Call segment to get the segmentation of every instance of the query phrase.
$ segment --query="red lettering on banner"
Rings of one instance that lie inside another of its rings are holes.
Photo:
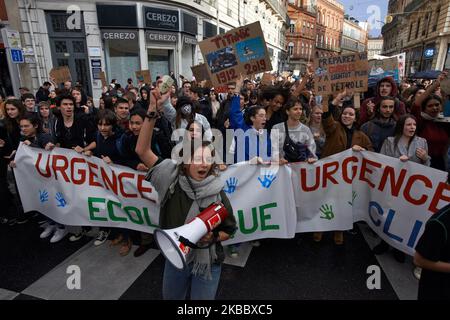
[[[79,180],[76,179],[74,175],[75,171],[75,163],[86,163],[86,161],[82,158],[73,158],[71,161],[71,174],[72,182],[76,185],[80,185],[84,183],[86,179],[86,170],[84,169],[77,170],[80,175],[81,176]]]
[[[62,155],[54,155],[52,161],[52,166],[54,173],[56,181],[57,179],[57,171],[60,171],[62,176],[66,182],[70,182],[70,181],[65,171],[68,167],[68,161],[66,157]],[[60,165],[57,164],[58,160],[62,160],[64,164]]]
[[[104,183],[105,188],[112,191],[117,195],[118,195],[118,187],[117,178],[114,171],[112,170],[111,169],[112,175],[112,179],[110,180],[107,174],[105,169],[102,167],[100,167],[101,176]]]
[[[383,172],[378,190],[383,191],[386,185],[388,178],[389,177],[391,188],[391,194],[394,196],[398,197],[401,187],[403,184],[407,172],[406,169],[402,169],[398,178],[396,182],[395,177],[395,170],[394,168],[390,166],[386,166]]]
[[[306,168],[301,168],[300,171],[300,179],[302,191],[307,191],[305,192],[313,191],[317,190],[320,184],[320,167],[316,167],[315,170],[315,182],[314,186],[310,187],[307,186],[307,172]]]
[[[137,188],[142,198],[144,198],[155,203],[156,203],[156,201],[145,196],[144,193],[152,193],[152,188],[148,187],[144,187],[144,182],[146,182],[145,177],[147,176],[143,175],[138,175],[137,178]]]
[[[367,165],[370,165],[377,168],[381,168],[382,166],[382,164],[363,158],[362,160],[360,176],[359,177],[360,181],[366,182],[371,188],[375,188],[375,184],[365,177],[365,173],[367,173],[372,174],[373,172],[374,171],[367,167]]]
[[[51,173],[49,165],[50,160],[50,156],[47,157],[47,161],[45,169],[46,169],[46,173],[42,172],[39,165],[42,158],[42,153],[39,153],[38,156],[37,161],[36,159],[35,167],[38,173],[42,176],[47,178],[51,176]]]
[[[425,195],[423,195],[418,199],[413,198],[410,193],[411,190],[413,185],[416,181],[420,181],[424,182],[425,186],[429,188],[432,188],[432,182],[426,176],[420,175],[412,175],[409,179],[405,187],[403,194],[405,199],[412,204],[417,205],[421,205],[425,203],[427,201],[428,197]]]
[[[323,183],[322,187],[325,188],[327,187],[327,180],[329,180],[334,184],[338,184],[338,181],[331,175],[333,175],[338,171],[339,167],[339,163],[335,161],[333,162],[327,163],[323,165]],[[329,172],[329,168],[334,166],[334,169],[331,170],[331,172]]]
[[[133,173],[123,172],[118,175],[118,177],[120,185],[120,190],[123,196],[126,197],[132,198],[136,198],[139,196],[136,194],[129,194],[125,192],[124,187],[123,179],[128,178],[134,179],[134,175]]]
[[[450,185],[444,182],[440,182],[431,202],[429,207],[429,211],[435,213],[441,208],[437,208],[441,199],[442,200],[446,201],[445,205],[446,204],[450,202],[450,196],[448,195],[444,195],[444,191],[450,192]]]
[[[352,166],[352,176],[350,179],[348,176],[348,163],[353,162],[358,162],[358,158],[354,156],[352,156],[345,159],[344,160],[342,164],[342,176],[343,180],[349,184],[351,184],[357,173],[357,166]]]
[[[97,181],[93,178],[98,179],[97,173],[93,171],[93,169],[98,170],[98,166],[96,164],[89,162],[87,162],[89,170],[89,185],[92,186],[102,187],[104,186]]]

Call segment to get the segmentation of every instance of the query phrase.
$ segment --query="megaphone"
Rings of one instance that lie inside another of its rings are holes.
[[[154,233],[155,239],[165,258],[176,268],[183,271],[187,266],[186,262],[190,253],[192,252],[192,248],[196,248],[196,244],[202,237],[215,228],[227,217],[228,212],[222,203],[214,203],[208,207],[199,214],[190,222],[180,227],[166,230],[160,229],[156,229]]]

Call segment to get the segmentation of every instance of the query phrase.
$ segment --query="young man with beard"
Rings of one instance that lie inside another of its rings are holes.
[[[375,97],[369,98],[363,101],[360,109],[359,120],[360,125],[364,124],[375,116],[375,109],[376,105],[380,103],[382,97],[390,96],[396,98],[398,94],[398,89],[396,84],[394,80],[390,77],[385,77],[378,82],[376,88],[376,93]],[[400,102],[396,107],[394,111],[394,119],[398,120],[400,116],[406,113],[406,109],[404,103]]]

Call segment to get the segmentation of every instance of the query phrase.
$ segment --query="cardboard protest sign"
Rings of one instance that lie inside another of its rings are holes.
[[[143,82],[147,84],[151,83],[151,75],[149,70],[141,70],[139,71],[135,71],[135,73],[137,80]]]
[[[108,83],[106,79],[106,75],[104,71],[101,71],[100,74],[100,78],[102,85],[102,87],[107,87],[108,85]]]
[[[209,38],[199,43],[205,62],[206,61],[210,78],[214,86],[218,86],[236,82],[240,75],[247,76],[272,70],[272,66],[264,38],[259,21],[242,27],[233,29],[225,34]]]
[[[272,85],[273,77],[270,73],[264,73],[261,80],[261,84],[264,85],[269,86],[267,85]]]
[[[204,80],[210,80],[210,77],[208,72],[208,68],[206,64],[204,63],[194,66],[191,66],[191,69],[194,76],[196,80],[200,82]]]
[[[443,80],[440,83],[441,92],[442,90],[445,94],[450,95],[450,78],[447,78]]]
[[[398,59],[398,63],[399,77],[401,81],[405,75],[406,57],[406,53],[402,53],[400,54],[399,54],[391,56],[385,56],[376,54],[375,53],[374,58],[378,60],[382,60],[396,57]]]
[[[52,68],[49,74],[51,78],[53,78],[56,83],[58,84],[63,83],[67,81],[71,81],[72,79],[69,67],[67,66],[60,66],[58,67]]]
[[[314,80],[315,91],[317,95],[324,95],[341,92],[346,88],[351,91],[356,92],[363,92],[367,91],[368,85],[368,68],[367,53],[354,53],[350,54],[316,59],[314,66],[315,73]]]
[[[386,58],[388,59],[378,60],[369,60],[369,86],[375,86],[377,82],[383,78],[388,77],[392,77],[397,83],[400,81],[399,74],[399,63],[397,57]]]

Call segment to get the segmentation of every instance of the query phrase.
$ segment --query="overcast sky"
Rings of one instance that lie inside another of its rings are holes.
[[[345,9],[345,13],[349,15],[362,22],[367,21],[369,22],[370,30],[370,36],[376,36],[381,35],[381,27],[383,26],[385,17],[387,12],[388,0],[380,0],[376,1],[372,0],[337,0],[344,5]],[[375,20],[380,20],[380,22]]]

